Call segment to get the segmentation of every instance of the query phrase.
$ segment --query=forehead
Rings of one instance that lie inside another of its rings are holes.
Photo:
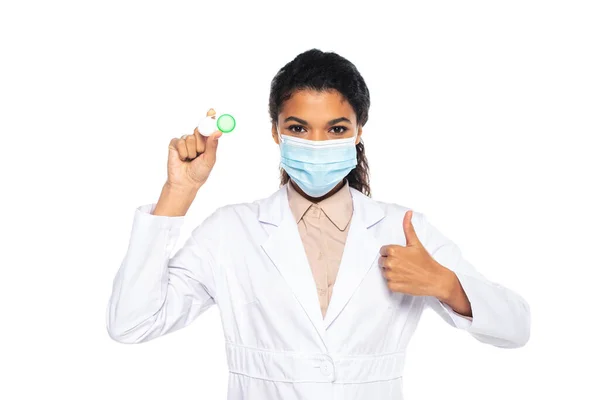
[[[303,119],[315,121],[328,121],[335,118],[346,117],[356,123],[356,117],[353,108],[338,91],[298,90],[286,101],[285,101],[281,110],[280,116],[284,118],[292,115]]]

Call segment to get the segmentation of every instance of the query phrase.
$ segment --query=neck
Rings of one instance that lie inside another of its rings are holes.
[[[314,203],[317,203],[329,197],[330,197],[338,191],[343,187],[345,183],[345,179],[344,179],[337,184],[334,188],[324,195],[320,197],[312,197],[302,191],[302,190],[294,181],[290,179],[290,182],[294,189],[304,197],[310,201]]]

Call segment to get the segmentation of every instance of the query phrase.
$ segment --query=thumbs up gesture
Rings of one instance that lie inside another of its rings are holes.
[[[386,245],[381,247],[380,252],[379,265],[387,282],[389,289],[395,292],[400,292],[412,295],[433,296],[440,298],[446,298],[451,286],[452,272],[437,262],[427,251],[417,236],[411,220],[413,212],[410,210],[404,214],[403,228],[406,239],[406,246],[398,245]]]

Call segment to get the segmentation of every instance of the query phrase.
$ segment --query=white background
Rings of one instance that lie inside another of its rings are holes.
[[[267,107],[270,81],[278,69],[298,54],[313,47],[339,53],[356,64],[370,88],[372,105],[363,136],[371,168],[373,198],[412,207],[459,245],[467,259],[485,276],[522,294],[532,307],[531,341],[521,349],[498,349],[478,342],[463,331],[452,328],[428,308],[409,348],[405,379],[405,399],[465,399],[600,398],[597,384],[599,241],[600,34],[597,1],[422,1],[383,6],[383,2],[278,2],[120,1],[13,1],[0,5],[2,229],[0,399],[225,399],[227,368],[218,308],[213,307],[185,329],[141,345],[125,345],[112,341],[105,330],[105,311],[114,276],[126,252],[135,208],[157,200],[166,177],[167,150],[170,139],[190,132],[209,107],[235,115],[238,124],[234,132],[221,138],[217,165],[189,211],[179,243],[218,206],[266,197],[278,188],[278,149],[271,138]]]

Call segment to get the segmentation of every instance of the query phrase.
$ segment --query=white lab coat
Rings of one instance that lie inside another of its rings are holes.
[[[217,304],[221,314],[229,372],[228,399],[386,400],[403,398],[403,371],[407,346],[427,304],[450,325],[466,331],[478,341],[499,347],[521,347],[529,340],[530,313],[528,304],[520,295],[487,279],[462,257],[458,247],[426,221],[424,214],[414,211],[412,220],[418,237],[436,260],[456,273],[471,303],[473,317],[470,321],[433,297],[408,295],[390,291],[377,262],[381,245],[406,243],[401,222],[408,207],[376,201],[351,188],[354,211],[331,301],[324,320],[321,313],[315,285],[296,224],[289,208],[285,185],[269,197],[258,201],[220,207],[195,229],[183,246],[171,257],[184,217],[152,216],[155,204],[146,204],[136,209],[127,253],[115,278],[107,311],[107,330],[113,339],[122,343],[142,343],[185,327],[211,306]]]

